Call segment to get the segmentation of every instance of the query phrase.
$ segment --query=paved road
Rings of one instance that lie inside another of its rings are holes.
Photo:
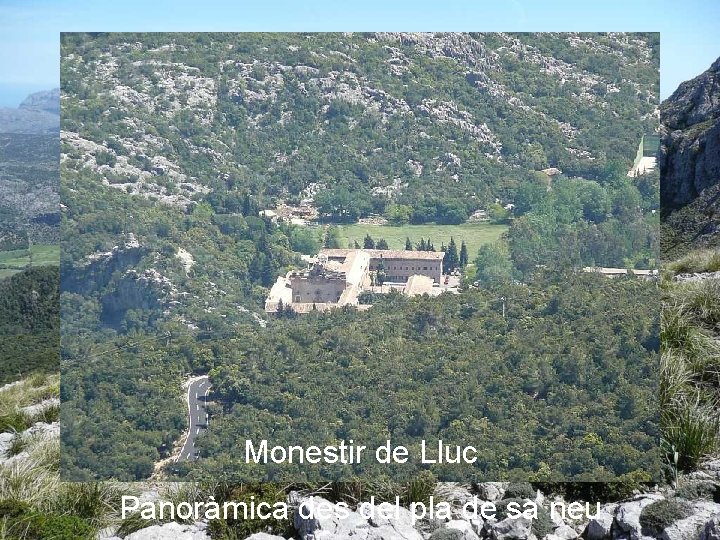
[[[194,379],[190,384],[188,388],[187,399],[189,410],[189,430],[187,438],[178,457],[177,461],[185,461],[197,459],[197,452],[195,448],[195,440],[201,431],[205,430],[208,424],[209,418],[205,408],[210,387],[209,377],[205,376]]]

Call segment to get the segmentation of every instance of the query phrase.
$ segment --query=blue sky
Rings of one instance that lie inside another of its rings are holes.
[[[319,0],[314,2],[295,0],[236,1],[228,0],[125,0],[112,2],[97,0],[0,0],[0,106],[16,106],[28,92],[59,86],[59,31],[358,31],[381,30],[450,31],[661,31],[661,95],[664,99],[682,82],[704,71],[720,54],[720,33],[716,29],[720,18],[720,2],[716,0],[605,0],[601,1],[565,0],[548,1],[530,0],[489,1],[449,0],[435,1],[413,0]]]

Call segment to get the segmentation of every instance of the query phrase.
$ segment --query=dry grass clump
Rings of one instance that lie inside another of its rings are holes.
[[[667,267],[674,275],[688,273],[696,273],[715,272],[720,271],[720,250],[714,249],[700,250],[691,252],[680,259],[667,265]]]
[[[661,328],[662,353],[661,358],[660,399],[663,440],[671,462],[677,457],[677,465],[680,469],[689,470],[695,468],[704,457],[718,451],[720,430],[720,313],[720,281],[716,279],[667,287],[664,295]]]

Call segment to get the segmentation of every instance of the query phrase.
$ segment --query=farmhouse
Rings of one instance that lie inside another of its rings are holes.
[[[383,287],[396,289],[410,296],[421,294],[439,294],[442,281],[442,263],[445,252],[379,250],[373,249],[322,249],[316,257],[308,260],[310,266],[303,270],[294,270],[278,278],[266,299],[265,312],[274,313],[289,307],[298,314],[315,310],[322,311],[347,305],[365,309],[370,306],[358,303],[360,294],[382,283]]]

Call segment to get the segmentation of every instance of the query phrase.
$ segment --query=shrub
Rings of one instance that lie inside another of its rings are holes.
[[[665,351],[672,350],[678,350],[690,355],[694,355],[702,350],[706,344],[705,336],[700,332],[688,311],[686,307],[682,304],[670,305],[663,305],[661,317],[661,342]]]
[[[0,433],[5,432],[21,432],[25,430],[29,427],[25,418],[20,414],[16,412],[12,412],[0,416]]]
[[[319,494],[333,502],[345,502],[351,505],[370,500],[371,496],[375,498],[376,503],[387,502],[395,503],[395,497],[400,497],[401,504],[408,505],[412,502],[418,502],[429,503],[429,498],[434,492],[438,481],[430,471],[423,471],[415,478],[405,483],[396,482],[383,475],[378,476],[372,479],[353,479],[343,482],[336,482],[330,485],[329,490]]]
[[[265,520],[258,519],[250,520],[244,520],[240,514],[236,520],[231,517],[226,520],[212,520],[210,532],[213,537],[232,539],[237,538],[245,538],[256,532],[266,532],[270,529],[274,534],[288,537],[295,533],[291,519],[283,520],[272,518]],[[264,502],[272,506],[277,502],[285,501],[286,495],[285,491],[275,484],[259,484],[255,485],[240,485],[236,487],[231,487],[220,494],[216,489],[213,494],[220,497],[215,500],[222,506],[223,499],[246,503],[250,505],[253,499],[256,505]]]
[[[0,501],[0,518],[5,518],[12,519],[23,515],[29,513],[30,507],[27,503],[20,501],[9,499]]]
[[[109,152],[101,151],[96,156],[96,162],[98,166],[107,165],[114,167],[117,161],[115,155]]]
[[[552,533],[554,529],[554,525],[549,512],[542,507],[538,507],[537,518],[532,521],[532,531],[538,538],[542,538]]]
[[[688,309],[695,319],[703,325],[709,328],[714,328],[720,321],[720,280],[705,280],[693,286],[684,294],[688,305]]]
[[[401,497],[402,504],[408,505],[413,502],[420,502],[425,504],[429,504],[430,498],[433,494],[437,485],[437,478],[429,471],[422,471],[416,478],[408,482]]]
[[[634,471],[618,477],[617,481],[609,482],[572,482],[538,483],[533,484],[546,494],[560,495],[563,499],[574,501],[600,502],[604,503],[620,501],[632,496],[635,491],[645,491],[651,483],[652,477],[644,471]]]
[[[708,481],[700,481],[698,482],[683,482],[677,489],[675,493],[676,497],[684,499],[693,500],[701,499],[708,500],[712,500],[716,502],[720,502],[720,485],[714,482]]]
[[[455,529],[442,528],[434,531],[430,537],[430,540],[463,540],[464,536],[464,532],[459,530]]]
[[[688,254],[678,260],[668,264],[668,269],[675,274],[691,273],[714,272],[720,270],[720,252],[716,250],[700,250]]]
[[[642,511],[639,519],[643,534],[649,534],[657,537],[665,528],[676,521],[689,517],[692,513],[692,507],[686,502],[675,499],[663,499],[665,500],[656,501],[647,506]]]
[[[23,537],[29,539],[76,540],[94,540],[96,531],[91,525],[79,517],[66,515],[48,514],[32,513],[25,522],[19,522],[15,524],[24,532]]]
[[[536,496],[536,491],[529,482],[519,482],[515,483],[511,483],[507,488],[503,497],[505,499],[527,499],[534,500]]]

